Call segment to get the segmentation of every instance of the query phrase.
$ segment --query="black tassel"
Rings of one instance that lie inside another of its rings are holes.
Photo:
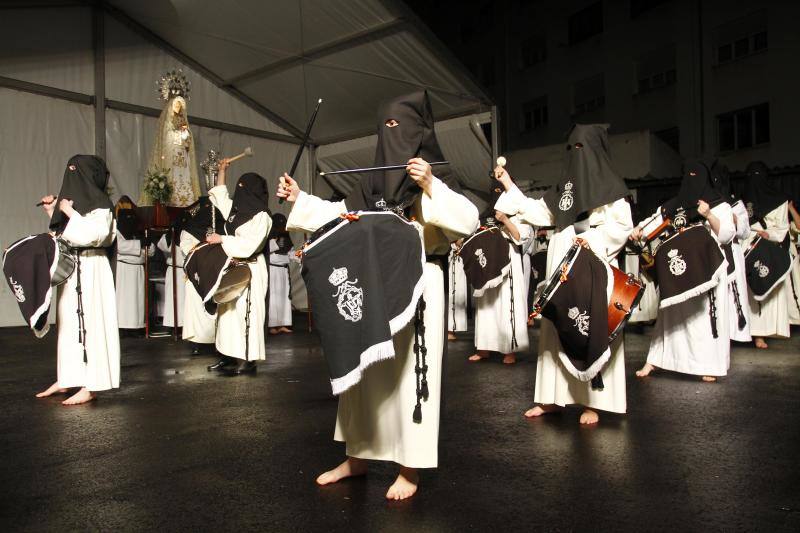
[[[591,387],[593,390],[597,390],[601,391],[604,390],[604,383],[602,378],[601,373],[597,372],[599,373],[591,380]]]
[[[426,378],[423,378],[421,386],[421,395],[423,400],[427,401],[429,398],[429,392],[428,383]]]
[[[414,409],[413,416],[413,422],[419,424],[422,420],[421,405],[418,401]]]
[[[717,320],[716,309],[716,300],[715,296],[714,289],[708,291],[710,307],[709,311],[711,328],[713,338],[718,338]]]
[[[734,301],[736,308],[738,316],[738,329],[741,331],[746,325],[746,317],[744,316],[739,294],[738,287],[736,280],[732,280],[731,287],[733,291]]]

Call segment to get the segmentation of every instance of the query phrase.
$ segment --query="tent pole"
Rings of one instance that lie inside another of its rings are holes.
[[[94,5],[92,9],[92,25],[94,68],[94,125],[95,155],[106,161],[106,122],[105,109],[106,105],[105,82],[105,50],[104,27],[104,12],[100,6]]]

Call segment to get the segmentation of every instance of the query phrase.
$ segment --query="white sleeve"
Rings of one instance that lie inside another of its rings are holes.
[[[519,215],[524,222],[534,226],[551,226],[555,223],[552,214],[543,199],[535,199],[526,197],[516,185],[513,185],[511,189],[501,194],[495,205],[495,209],[509,215]]]
[[[223,249],[229,257],[240,258],[249,258],[261,248],[271,227],[272,221],[266,212],[259,212],[248,221],[236,228],[235,235],[222,235],[222,245]]]
[[[504,229],[504,234],[515,244],[525,247],[532,239],[534,231],[532,226],[525,223],[519,215],[515,215],[510,218],[510,222],[514,225],[519,233],[520,238],[518,240],[513,238],[508,231]]]
[[[347,212],[344,201],[336,202],[327,201],[301,191],[292,208],[287,221],[287,230],[294,231],[314,232],[322,226],[334,219]]]
[[[785,238],[789,230],[788,213],[788,202],[784,202],[765,216],[764,218],[766,225],[765,231],[769,234],[769,240],[776,242],[782,242]]]
[[[736,237],[741,241],[747,240],[750,236],[751,231],[749,219],[747,211],[742,201],[738,201],[732,207],[732,211],[736,218]]]
[[[615,258],[625,245],[633,229],[633,225],[630,205],[623,197],[613,202],[601,207],[604,221],[595,228],[591,228],[579,236],[582,236],[591,242],[598,242],[594,239],[590,236],[595,233],[599,233],[600,239],[605,245],[605,259],[609,261]],[[601,250],[593,250],[598,254]]]
[[[711,209],[711,211],[719,220],[719,231],[716,235],[712,230],[712,236],[721,244],[727,244],[731,242],[736,234],[736,228],[733,222],[733,215],[730,204],[724,202]]]
[[[61,237],[70,244],[77,247],[98,247],[110,244],[113,240],[115,236],[115,227],[112,213],[110,209],[96,209],[85,215],[74,212],[70,218]]]
[[[425,223],[440,228],[451,242],[475,232],[479,225],[479,215],[477,207],[463,195],[452,190],[442,181],[434,176],[431,188],[431,194],[423,193],[420,200],[421,217]]]
[[[180,241],[179,245],[184,254],[188,255],[194,246],[196,246],[200,241],[187,231],[182,231],[180,235]]]
[[[227,219],[230,213],[232,206],[232,200],[229,195],[227,187],[224,185],[218,185],[213,187],[208,191],[209,197],[213,205],[218,208],[225,219]]]
[[[166,234],[164,234],[159,240],[157,244],[157,248],[161,251],[167,256],[171,254],[171,248],[168,244],[167,246],[166,238]]]

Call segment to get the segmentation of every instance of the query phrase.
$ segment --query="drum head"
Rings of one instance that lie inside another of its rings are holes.
[[[213,297],[214,302],[218,304],[228,303],[234,301],[240,297],[250,283],[251,277],[251,272],[248,264],[239,264],[231,267],[226,271],[221,280],[218,288]]]

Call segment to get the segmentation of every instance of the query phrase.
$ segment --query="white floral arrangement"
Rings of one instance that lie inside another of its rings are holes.
[[[169,180],[168,175],[169,171],[166,169],[155,169],[149,171],[145,176],[144,192],[153,200],[165,204],[168,202],[172,194],[172,186]]]

